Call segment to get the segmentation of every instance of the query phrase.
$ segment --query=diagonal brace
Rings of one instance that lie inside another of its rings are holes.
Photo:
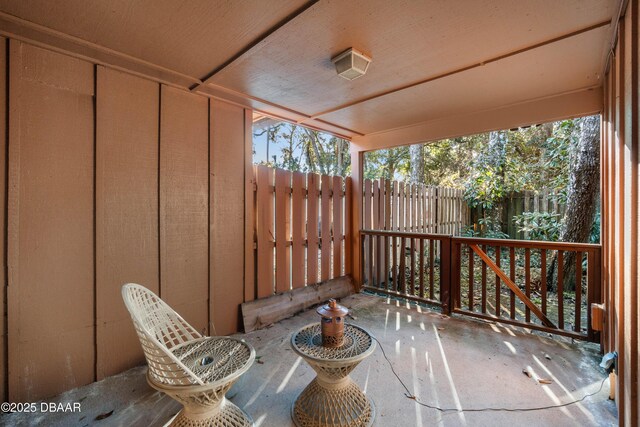
[[[558,329],[549,319],[518,287],[491,259],[477,244],[469,244],[469,246],[500,278],[511,290],[542,322],[546,326],[551,328]]]

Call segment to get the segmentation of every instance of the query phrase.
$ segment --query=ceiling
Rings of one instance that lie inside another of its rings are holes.
[[[619,10],[619,0],[476,0],[458,1],[436,0],[265,0],[259,1],[223,0],[67,0],[58,3],[45,0],[0,0],[0,34],[46,45],[189,90],[226,99],[260,111],[348,137],[368,135],[445,117],[456,116],[600,86],[612,34],[612,20]],[[338,77],[329,58],[352,46],[374,59],[366,75],[351,82]]]

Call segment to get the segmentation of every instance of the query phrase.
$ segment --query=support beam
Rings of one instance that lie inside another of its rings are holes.
[[[600,113],[603,107],[603,93],[601,87],[593,87],[554,96],[524,102],[493,109],[428,121],[405,127],[374,133],[361,137],[354,137],[353,142],[366,151],[438,140],[463,136],[496,130],[505,129]]]
[[[364,159],[364,152],[356,145],[351,143],[351,148],[352,188],[352,193],[351,218],[349,222],[351,226],[351,256],[352,274],[354,281],[354,286],[357,293],[363,287],[361,257],[361,241],[360,230],[362,227],[362,194]]]

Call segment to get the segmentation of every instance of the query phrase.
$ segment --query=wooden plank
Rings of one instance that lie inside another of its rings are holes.
[[[255,300],[257,294],[256,257],[257,252],[256,244],[257,240],[256,231],[256,193],[254,189],[256,185],[255,174],[255,169],[253,165],[253,112],[249,109],[245,109],[244,120],[244,154],[245,176],[245,188],[244,192],[245,198],[245,220],[244,243],[245,250],[244,261],[244,302]]]
[[[546,266],[547,262],[547,253],[545,249],[540,249],[541,263],[541,309],[546,316],[547,312],[547,270]]]
[[[330,279],[331,275],[331,261],[332,257],[331,250],[331,177],[327,175],[322,175],[321,184],[321,280],[326,281]]]
[[[353,183],[351,177],[345,177],[345,222],[344,226],[345,230],[345,265],[344,269],[345,275],[349,275],[354,271],[352,250],[351,246],[352,237],[351,226],[353,223],[352,214],[353,216]]]
[[[574,331],[580,332],[581,328],[582,300],[582,273],[583,269],[582,266],[583,252],[576,252],[576,261],[575,284],[575,310]],[[589,310],[589,307],[586,309]]]
[[[392,289],[395,291],[399,291],[399,285],[398,268],[399,270],[398,260],[397,237],[391,237],[392,243]]]
[[[470,311],[474,311],[474,252],[469,249],[468,252],[468,258],[469,256],[468,264],[469,286],[468,307]]]
[[[97,380],[138,365],[143,361],[143,355],[128,312],[122,303],[121,286],[128,282],[138,283],[163,296],[159,287],[159,214],[158,208],[159,122],[159,85],[106,67],[97,66],[96,123],[96,268]]]
[[[379,184],[377,180],[373,180],[372,183],[372,220],[371,225],[372,229],[377,230],[381,229],[380,224],[380,197]]]
[[[516,284],[512,282],[508,276],[490,259],[488,255],[475,244],[471,244],[470,247],[502,280],[516,295],[517,297],[521,299],[542,322],[545,326],[556,329],[557,328],[540,310],[519,288]]]
[[[383,228],[386,230],[392,230],[391,217],[391,182],[385,179],[385,180],[381,181],[385,184],[380,188],[384,190],[384,213],[385,213],[384,217],[385,219]]]
[[[7,389],[6,384],[8,383],[7,372],[7,310],[6,300],[7,284],[5,272],[7,267],[6,262],[6,249],[5,244],[7,236],[6,230],[7,196],[7,182],[6,178],[7,170],[7,160],[6,155],[7,145],[7,90],[8,84],[7,77],[7,39],[0,37],[0,222],[3,226],[0,229],[0,242],[4,242],[0,246],[0,271],[3,272],[0,278],[0,382],[0,401],[4,402],[8,400]]]
[[[400,231],[399,230],[399,190],[399,184],[397,181],[393,181],[392,198],[392,230]]]
[[[377,257],[378,275],[380,286],[384,280],[386,285],[385,270],[384,265],[385,259],[385,255],[384,238],[378,238],[377,241]],[[384,179],[380,177],[378,184],[379,200],[378,209],[379,207],[378,221],[378,229],[382,230],[386,228],[385,221],[385,214],[384,210],[385,208],[384,183]]]
[[[370,236],[365,236],[363,244],[365,249],[364,252],[364,261],[363,265],[365,269],[364,274],[369,285],[371,286],[373,282],[373,265],[372,261],[373,253],[373,238]],[[371,229],[372,219],[372,189],[371,180],[366,179],[364,183],[365,185],[364,196],[364,223],[365,229]]]
[[[319,192],[320,176],[316,174],[308,174],[307,219],[307,285],[315,284],[319,282],[318,265],[319,243],[319,231],[318,227],[319,213]]]
[[[399,285],[402,293],[407,295],[406,272],[406,261],[405,240],[404,236],[399,238],[400,245],[400,249],[399,254],[400,258],[399,269]]]
[[[8,270],[8,348],[9,402],[32,402],[93,381],[95,362],[94,321],[94,207],[93,200],[94,178],[94,122],[93,117],[94,69],[91,64],[11,40],[10,49],[9,91],[8,226],[7,240]]]
[[[531,292],[531,275],[530,271],[531,267],[530,258],[530,248],[526,248],[525,251],[525,292],[526,296],[530,298]],[[530,311],[529,307],[525,307],[525,321],[528,322],[530,321]]]
[[[389,180],[384,180],[384,197],[385,219],[385,229],[388,230],[392,228],[391,219],[391,184]],[[390,280],[390,273],[389,269],[390,259],[390,239],[386,236],[383,241],[384,243],[384,275],[386,284],[386,288],[389,289],[391,285]]]
[[[273,212],[274,200],[270,189],[273,184],[273,169],[263,165],[256,165],[256,177],[257,191],[256,198],[257,202],[256,223],[257,245],[257,299],[264,298],[274,293],[273,273],[274,265],[274,251],[273,246],[275,234],[274,233]]]
[[[292,177],[292,212],[291,216],[292,232],[292,260],[291,264],[292,278],[292,289],[300,288],[305,286],[305,258],[306,220],[306,199],[305,195],[306,187],[306,175],[301,172],[293,172]]]
[[[416,239],[411,238],[409,243],[410,247],[410,264],[409,275],[410,273],[409,279],[410,277],[409,283],[410,289],[409,293],[413,295],[415,294],[415,243]]]
[[[408,226],[407,231],[416,232],[414,227],[415,217],[415,184],[407,184],[407,193],[408,197],[407,202],[407,218],[408,218],[407,222]]]
[[[160,144],[160,220],[160,287],[163,299],[198,330],[208,332],[209,316],[208,298],[209,294],[209,261],[208,257],[209,243],[209,163],[207,159],[209,147],[209,122],[208,99],[163,85],[161,91]]]
[[[425,262],[424,264],[425,256],[425,239],[419,239],[419,296],[423,299],[425,296],[424,282],[425,276]]]
[[[558,251],[557,258],[557,288],[558,318],[559,328],[564,330],[564,281],[563,277],[564,261],[564,251]]]
[[[333,225],[332,229],[333,241],[333,265],[331,278],[334,278],[342,276],[342,252],[344,234],[343,229],[343,223],[342,219],[343,213],[343,179],[339,176],[333,176],[333,193],[332,197],[333,207]]]
[[[210,250],[210,321],[214,325],[210,329],[217,335],[226,335],[239,331],[241,326],[240,315],[240,306],[244,299],[244,279],[240,273],[244,271],[244,239],[240,238],[244,232],[244,189],[245,185],[244,174],[245,137],[244,132],[244,109],[212,98],[210,112],[210,225],[211,229]]]
[[[495,314],[497,317],[501,317],[501,289],[500,276],[496,273],[495,280]],[[495,262],[498,268],[501,266],[501,250],[500,246],[495,246],[495,257],[496,261]]]
[[[281,320],[292,316],[314,305],[325,302],[331,298],[344,298],[354,292],[351,276],[342,276],[342,277],[279,294],[242,304],[242,311],[244,330],[248,332],[263,328]]]
[[[418,188],[418,194],[416,212],[417,216],[416,218],[417,222],[417,226],[416,230],[419,232],[424,233],[423,217],[424,201],[424,185],[420,184],[417,188]]]
[[[434,260],[435,250],[435,242],[433,239],[429,239],[429,297],[431,300],[435,300],[434,291],[434,286],[435,286],[434,282],[435,264]]]
[[[516,267],[515,258],[515,248],[511,246],[510,251],[510,277],[511,281],[515,283],[516,278],[515,271],[515,265]],[[515,295],[511,290],[510,295],[510,315],[511,319],[515,319]]]
[[[439,286],[441,303],[443,307],[443,314],[450,315],[453,308],[451,300],[451,290],[453,285],[452,283],[451,272],[452,262],[455,267],[454,257],[457,257],[457,253],[453,253],[453,257],[440,257],[440,281]],[[452,253],[452,239],[446,238],[440,241],[440,249],[442,254]],[[461,245],[455,245],[459,248]]]
[[[290,247],[288,243],[291,235],[291,215],[290,204],[291,182],[291,172],[281,169],[275,169],[275,228],[276,268],[276,293],[282,293],[290,290],[291,260]]]
[[[482,313],[487,313],[487,267],[485,263],[482,263],[481,270],[481,279],[482,285],[481,298],[482,300],[481,305],[481,309]],[[483,244],[482,249],[486,254],[487,250],[487,246]]]
[[[400,181],[399,185],[398,202],[398,230],[403,232],[406,231],[405,210],[405,194],[404,183]]]

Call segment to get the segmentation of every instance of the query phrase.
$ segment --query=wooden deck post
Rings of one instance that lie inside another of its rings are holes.
[[[345,228],[350,227],[352,239],[350,239],[351,249],[351,260],[346,260],[346,262],[351,262],[351,270],[353,275],[355,291],[359,292],[363,285],[362,275],[361,254],[361,241],[360,230],[362,227],[362,198],[363,168],[364,152],[360,150],[358,146],[353,143],[351,145],[351,166],[352,170],[351,183],[351,190],[352,195],[351,200],[351,218],[346,218]]]

